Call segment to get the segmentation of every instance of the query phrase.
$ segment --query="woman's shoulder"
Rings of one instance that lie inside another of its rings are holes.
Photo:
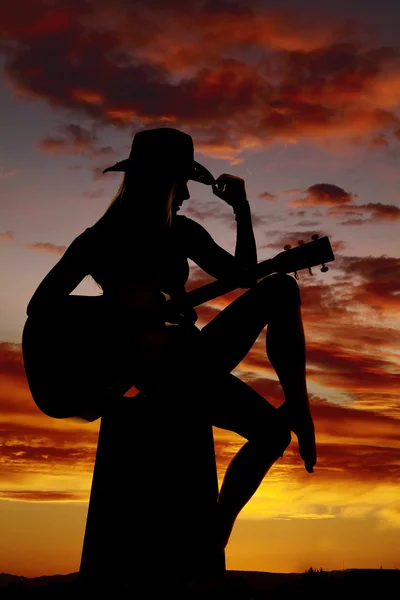
[[[83,247],[87,245],[90,245],[94,237],[94,233],[91,227],[88,227],[74,238],[71,243],[70,245],[78,248],[79,247]]]
[[[88,256],[91,252],[96,243],[96,233],[92,227],[88,227],[75,237],[69,245],[67,251],[69,256],[75,256],[79,259],[83,260],[85,256]]]
[[[177,231],[181,233],[190,235],[193,231],[193,230],[197,228],[199,224],[192,219],[184,215],[176,215],[173,222],[174,227]]]
[[[202,239],[206,235],[210,235],[207,231],[201,224],[194,220],[190,218],[183,215],[177,215],[175,218],[175,223],[176,231],[179,235],[182,238],[189,241],[192,241],[196,238]]]

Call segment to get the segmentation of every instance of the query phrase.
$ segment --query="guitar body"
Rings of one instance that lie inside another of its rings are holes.
[[[22,350],[24,365],[28,383],[33,399],[40,410],[47,415],[56,418],[65,418],[87,414],[88,408],[96,405],[96,396],[105,398],[108,390],[111,397],[117,394],[122,395],[132,386],[127,381],[123,382],[119,368],[119,354],[115,336],[112,338],[112,324],[98,297],[82,296],[69,296],[70,302],[66,301],[63,307],[42,317],[28,317],[23,329],[22,342]]]

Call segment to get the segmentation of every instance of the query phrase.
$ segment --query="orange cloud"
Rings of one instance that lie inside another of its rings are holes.
[[[271,200],[275,200],[279,197],[277,195],[267,192],[263,192],[259,194],[259,196],[260,198],[265,199],[269,201]]]
[[[14,239],[14,232],[12,231],[9,231],[5,232],[0,232],[0,239],[7,241],[13,241]]]
[[[61,246],[55,245],[51,243],[45,242],[36,242],[38,243],[33,243],[27,244],[27,247],[31,249],[36,250],[47,252],[51,254],[61,255],[65,252],[66,248],[66,246]]]

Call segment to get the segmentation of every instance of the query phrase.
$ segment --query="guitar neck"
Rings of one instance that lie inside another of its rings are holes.
[[[187,298],[192,306],[194,307],[214,299],[238,288],[242,276],[241,276],[220,279],[200,287],[192,290],[187,293]],[[259,279],[268,275],[273,272],[272,261],[270,258],[259,263],[254,269],[256,278]],[[248,275],[253,275],[252,271],[248,271]]]

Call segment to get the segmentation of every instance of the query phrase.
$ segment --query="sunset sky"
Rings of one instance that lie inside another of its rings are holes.
[[[328,235],[336,256],[327,273],[300,271],[299,277],[307,350],[308,384],[317,433],[318,462],[313,475],[306,473],[294,440],[239,517],[226,552],[228,569],[292,572],[321,566],[326,570],[346,568],[400,568],[399,308],[400,304],[400,48],[399,44],[400,6],[392,0],[279,1],[79,0],[13,0],[0,6],[0,572],[31,576],[78,571],[99,426],[52,419],[41,413],[31,397],[22,362],[21,341],[27,305],[36,288],[75,237],[99,218],[113,197],[123,176],[117,173],[102,174],[102,170],[127,156],[134,133],[145,127],[174,126],[193,136],[196,158],[216,176],[226,172],[244,179],[252,212],[259,260],[269,258],[301,239],[309,242],[313,234]],[[201,223],[226,250],[235,252],[235,221],[230,208],[203,185],[189,181],[190,198],[182,212]],[[278,380],[265,355],[265,331],[235,372],[276,406],[284,400]],[[215,428],[215,441],[219,478],[244,439]],[[227,295],[198,309],[200,328],[236,295]],[[98,295],[98,287],[85,279],[73,293]],[[211,279],[191,264],[192,287]]]

